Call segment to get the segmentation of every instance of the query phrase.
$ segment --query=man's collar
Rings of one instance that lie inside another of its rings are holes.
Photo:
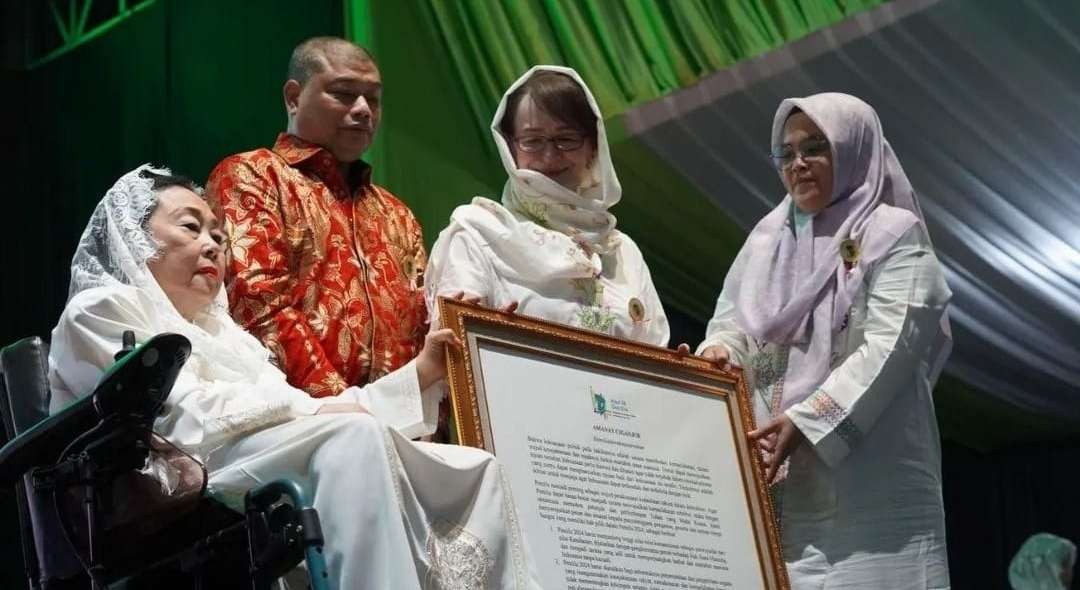
[[[321,177],[325,179],[327,174],[338,174],[337,160],[329,151],[322,147],[287,133],[279,133],[272,150],[283,158],[289,165],[298,168],[310,168]],[[365,186],[371,184],[372,167],[361,159],[349,165],[349,185],[354,187]]]
[[[321,147],[290,134],[286,133],[280,133],[277,138],[273,147],[273,151],[282,157],[289,164],[294,167],[322,152],[324,152],[332,157],[332,155]]]

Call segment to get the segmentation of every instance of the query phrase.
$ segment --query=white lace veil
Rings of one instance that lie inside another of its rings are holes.
[[[207,377],[232,381],[256,376],[268,360],[268,352],[258,341],[237,325],[228,314],[225,290],[220,289],[213,303],[196,315],[193,321],[186,320],[173,305],[148,269],[146,262],[157,254],[160,245],[153,238],[147,222],[158,202],[152,178],[142,177],[143,170],[162,176],[171,174],[167,168],[155,168],[145,164],[124,175],[110,188],[95,209],[83,233],[72,261],[68,301],[85,290],[102,287],[133,286],[140,290],[153,305],[153,310],[146,310],[156,333],[169,332],[185,335],[192,342],[192,357],[200,360]]]

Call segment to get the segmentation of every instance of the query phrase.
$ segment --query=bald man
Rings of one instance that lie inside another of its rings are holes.
[[[282,93],[289,124],[271,149],[260,149],[228,157],[213,170],[206,188],[211,200],[221,202],[229,234],[231,258],[227,271],[227,284],[232,316],[266,345],[292,384],[317,397],[336,395],[349,386],[370,383],[412,360],[423,345],[427,319],[421,284],[426,259],[420,226],[409,208],[387,190],[371,183],[371,167],[359,158],[369,147],[380,122],[382,85],[377,65],[367,50],[343,39],[319,36],[299,44],[292,55]],[[438,400],[424,393],[424,414],[433,429]]]

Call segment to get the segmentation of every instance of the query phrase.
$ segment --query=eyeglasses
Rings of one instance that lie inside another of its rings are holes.
[[[820,160],[829,153],[830,145],[826,138],[818,136],[809,138],[799,143],[795,150],[790,146],[782,146],[779,151],[770,153],[770,156],[774,164],[778,169],[785,170],[789,169],[794,163],[797,157],[800,156],[805,160]]]
[[[545,150],[548,143],[553,144],[558,151],[565,152],[570,152],[579,149],[584,145],[585,137],[579,134],[567,134],[554,137],[534,136],[521,136],[513,138],[514,143],[519,150],[529,153],[536,153]]]

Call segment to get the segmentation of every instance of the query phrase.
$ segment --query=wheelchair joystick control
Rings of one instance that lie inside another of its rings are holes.
[[[122,347],[114,356],[114,361],[118,361],[126,355],[135,349],[136,344],[134,331],[130,330],[125,330],[122,334]]]

